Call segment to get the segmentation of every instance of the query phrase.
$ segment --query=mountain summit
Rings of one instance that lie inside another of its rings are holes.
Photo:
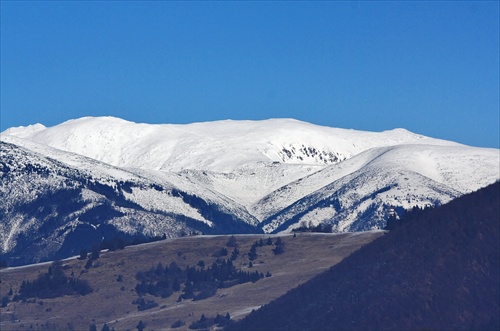
[[[339,162],[371,148],[407,144],[423,144],[456,146],[456,143],[424,137],[402,129],[397,129],[378,133],[341,129],[319,126],[291,119],[273,119],[261,121],[238,121],[228,120],[180,125],[166,124],[139,124],[112,117],[86,117],[75,120],[71,120],[50,128],[46,128],[38,124],[24,128],[15,128],[6,130],[3,135],[13,136],[29,140],[62,150],[86,156],[114,166],[121,167],[166,171],[179,171],[188,169],[213,171],[222,173],[233,172],[242,167],[260,162],[277,162],[289,164],[317,165],[322,166]]]
[[[180,125],[166,124],[139,124],[112,117],[84,117],[47,128],[40,124],[6,130],[1,135],[2,160],[0,170],[1,180],[0,231],[3,252],[10,256],[22,253],[32,262],[56,255],[65,256],[93,243],[98,238],[116,236],[176,236],[186,233],[274,232],[289,231],[300,226],[327,223],[337,232],[370,230],[384,227],[389,208],[399,213],[414,206],[438,205],[492,183],[500,177],[498,149],[477,148],[423,136],[401,129],[378,132],[369,132],[325,127],[290,119],[273,119],[261,121],[221,121]],[[49,246],[40,231],[53,240]],[[80,238],[70,245],[67,236]],[[60,199],[70,193],[71,199]],[[29,245],[34,252],[25,252]]]

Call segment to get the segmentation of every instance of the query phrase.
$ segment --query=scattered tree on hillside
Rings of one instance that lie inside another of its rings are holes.
[[[212,256],[215,257],[221,257],[226,256],[228,255],[228,251],[227,248],[223,247],[222,248],[216,251]]]
[[[250,252],[249,250],[248,257],[250,261],[255,260],[258,256],[256,251],[257,245],[253,244],[251,247]]]
[[[100,256],[100,248],[96,248],[92,251],[91,258],[93,260],[95,260],[99,258]]]
[[[279,237],[278,237],[275,243],[275,247],[273,250],[274,254],[277,255],[284,253],[285,247],[285,242]]]
[[[10,300],[8,296],[4,296],[3,298],[2,296],[0,307],[5,307],[9,304],[8,303]]]
[[[143,331],[145,329],[146,323],[141,320],[140,320],[137,326],[137,330],[139,331]]]
[[[92,267],[93,263],[94,260],[92,259],[88,259],[84,267],[86,269],[90,269]]]
[[[227,244],[225,245],[228,247],[237,247],[238,245],[236,241],[236,239],[233,234],[228,240]]]
[[[86,249],[82,249],[81,251],[80,249],[79,259],[82,260],[83,260],[87,259],[88,253]]]
[[[230,258],[232,261],[236,260],[237,256],[238,258],[239,252],[239,251],[237,247],[235,247],[232,253]]]

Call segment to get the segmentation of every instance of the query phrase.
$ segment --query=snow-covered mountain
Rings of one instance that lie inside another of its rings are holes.
[[[399,210],[415,206],[438,205],[500,179],[499,149],[477,148],[415,134],[403,129],[380,132],[368,132],[324,127],[289,119],[275,119],[263,121],[222,121],[181,125],[161,125],[139,124],[112,117],[85,117],[47,128],[40,124],[8,129],[1,134],[0,234],[3,252],[12,256],[26,251],[28,246],[39,253],[35,260],[72,253],[93,241],[80,239],[67,250],[64,245],[70,238],[94,235],[109,238],[118,234],[124,236],[176,236],[186,233],[276,232],[287,231],[304,224],[331,223],[335,231],[359,231],[383,227],[389,207]],[[61,196],[71,195],[69,207],[61,208]]]

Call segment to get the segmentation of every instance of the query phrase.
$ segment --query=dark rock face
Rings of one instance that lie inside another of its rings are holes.
[[[500,326],[500,248],[499,223],[500,183],[496,182],[488,187],[464,196],[438,208],[411,213],[391,232],[356,252],[336,266],[253,313],[230,329],[235,330],[422,330],[498,330]]]

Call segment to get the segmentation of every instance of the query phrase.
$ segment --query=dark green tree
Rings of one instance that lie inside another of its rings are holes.
[[[3,296],[1,300],[1,304],[0,306],[2,307],[6,307],[9,301],[9,297],[5,296],[4,297]]]
[[[273,250],[274,254],[277,255],[284,253],[285,243],[280,237],[276,240],[275,244],[275,248]]]
[[[93,250],[91,255],[91,259],[94,260],[98,259],[100,256],[100,249],[97,248]]]
[[[236,239],[233,234],[228,240],[227,244],[225,245],[228,247],[236,247],[238,246],[236,240]]]
[[[258,256],[256,250],[256,245],[252,245],[252,246],[248,254],[248,256],[251,261],[256,259]]]
[[[85,260],[87,258],[88,254],[87,250],[86,249],[82,249],[80,252],[79,259],[81,260]]]
[[[143,331],[145,329],[146,323],[141,320],[140,320],[137,326],[138,331]]]
[[[237,247],[235,247],[231,255],[230,259],[234,261],[238,257],[239,253],[239,251]]]

